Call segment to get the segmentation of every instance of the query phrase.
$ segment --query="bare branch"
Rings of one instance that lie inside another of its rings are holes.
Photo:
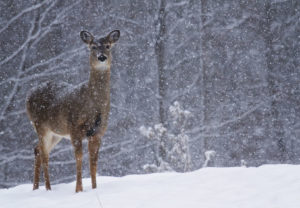
[[[114,18],[112,19],[120,20],[124,22],[130,23],[132,24],[140,27],[145,28],[144,24],[134,20],[126,18],[119,16],[113,15],[113,13],[106,13],[108,16]]]
[[[29,72],[30,72],[38,67],[46,65],[51,63],[57,60],[57,59],[61,59],[67,56],[70,58],[71,57],[79,55],[77,53],[85,48],[85,46],[81,46],[81,47],[70,50],[60,54],[51,58],[36,64],[32,65],[31,67],[27,68],[24,74],[28,73]]]
[[[4,119],[4,115],[7,109],[11,103],[15,94],[17,91],[19,84],[19,79],[22,73],[22,70],[20,70],[24,67],[24,63],[26,58],[26,53],[28,49],[28,48],[27,44],[26,47],[24,47],[23,53],[19,68],[16,79],[14,80],[16,80],[14,84],[13,88],[8,97],[6,100],[6,102],[1,110],[0,115],[0,120]],[[34,30],[35,25],[33,20],[31,23],[31,28],[29,30],[27,37],[30,37],[26,40],[30,39],[31,36]],[[26,41],[28,44],[29,42],[28,40],[28,42]]]
[[[32,46],[33,46],[38,43],[41,39],[51,31],[52,26],[56,25],[62,22],[62,21],[68,14],[67,12],[82,1],[83,0],[80,0],[75,3],[65,8],[58,13],[57,13],[55,18],[50,24],[45,27],[41,28],[41,31],[39,36],[33,41]],[[51,7],[48,7],[43,14],[43,16],[40,23],[41,23],[44,18],[46,13],[56,4],[54,3],[52,3]]]
[[[189,2],[187,1],[181,1],[179,2],[173,3],[169,3],[169,1],[166,5],[166,10],[173,9],[175,8],[173,7],[178,7],[187,5]]]
[[[41,7],[49,2],[50,2],[50,0],[46,0],[38,4],[32,6],[22,11],[17,15],[13,17],[13,18],[8,21],[4,27],[0,29],[0,33],[2,32],[9,27],[9,25],[13,23],[15,21],[20,17],[26,13],[37,9]]]
[[[202,131],[217,129],[225,126],[232,123],[235,123],[245,118],[252,113],[265,104],[265,102],[263,101],[256,105],[252,108],[238,116],[234,117],[233,118],[221,123],[214,125],[204,126],[200,128],[193,129],[187,132],[193,134],[198,134]]]

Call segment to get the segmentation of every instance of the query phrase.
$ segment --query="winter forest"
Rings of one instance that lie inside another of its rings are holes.
[[[89,79],[89,50],[79,37],[80,30],[88,30],[98,37],[106,35],[111,31],[117,29],[121,31],[120,39],[112,50],[113,56],[111,74],[111,107],[107,132],[103,138],[98,163],[98,174],[113,176],[169,171],[185,172],[206,167],[256,166],[281,163],[300,164],[300,0],[243,0],[239,1],[221,0],[160,0],[150,1],[128,0],[121,1],[117,0],[0,0],[0,182],[0,188],[10,187],[18,184],[31,182],[33,175],[34,148],[39,140],[25,112],[25,98],[30,89],[50,80],[67,83],[74,86]],[[52,184],[73,181],[76,177],[76,167],[73,148],[69,140],[62,140],[50,154],[50,175]],[[83,177],[89,177],[87,146],[84,142]]]

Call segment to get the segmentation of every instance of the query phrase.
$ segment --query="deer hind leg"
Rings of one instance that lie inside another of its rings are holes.
[[[34,175],[33,190],[35,190],[39,188],[40,171],[41,161],[40,153],[39,148],[39,146],[36,146],[34,150],[35,157],[34,168]]]
[[[34,184],[34,190],[36,187],[36,181],[40,180],[39,179],[40,166],[42,163],[42,165],[44,176],[46,190],[51,190],[50,179],[48,170],[49,168],[48,161],[49,163],[49,154],[50,152],[54,147],[61,139],[62,138],[54,135],[53,135],[51,131],[47,131],[43,136],[40,136],[38,148],[38,155],[36,161],[35,169]],[[38,187],[38,182],[37,184],[37,189]],[[39,156],[39,160],[38,158]]]
[[[89,138],[88,146],[89,154],[90,171],[91,177],[92,187],[93,189],[97,187],[96,178],[97,166],[98,156],[101,140],[100,138],[96,136],[93,136]]]

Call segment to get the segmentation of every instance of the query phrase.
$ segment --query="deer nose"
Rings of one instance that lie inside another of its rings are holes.
[[[108,58],[106,56],[102,55],[101,54],[98,58],[98,60],[102,62],[106,60]]]

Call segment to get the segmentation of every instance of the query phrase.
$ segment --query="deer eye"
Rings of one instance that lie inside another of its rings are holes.
[[[92,49],[95,50],[97,49],[97,46],[92,46]]]
[[[108,45],[106,45],[106,49],[109,49],[111,47]]]

